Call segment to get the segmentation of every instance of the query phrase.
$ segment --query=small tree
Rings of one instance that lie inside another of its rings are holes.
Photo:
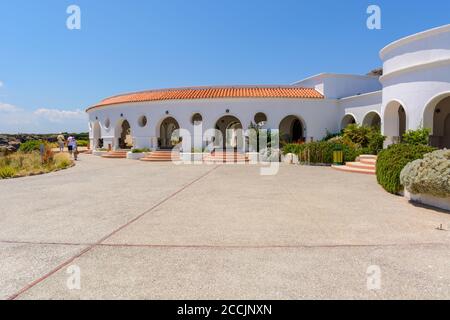
[[[361,126],[357,124],[351,124],[344,129],[343,138],[344,142],[346,140],[352,141],[351,142],[361,148],[366,149],[372,154],[376,154],[383,149],[383,145],[386,137],[381,134],[381,129],[378,127]]]
[[[428,145],[429,143],[429,137],[431,133],[431,130],[427,128],[419,128],[421,129],[413,130],[409,130],[403,135],[403,139],[402,142],[406,144],[415,145]]]

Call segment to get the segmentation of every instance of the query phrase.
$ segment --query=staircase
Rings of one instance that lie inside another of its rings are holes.
[[[145,157],[140,159],[140,161],[151,162],[164,162],[181,161],[181,159],[179,153],[175,153],[174,158],[172,158],[172,151],[170,150],[160,150],[152,152]]]
[[[244,163],[249,161],[249,158],[244,154],[236,152],[230,152],[216,151],[211,154],[204,157],[204,162],[211,163]]]
[[[332,167],[333,169],[341,171],[348,172],[364,174],[375,175],[376,173],[376,165],[377,157],[372,155],[361,155],[357,160],[356,162],[349,162],[342,166],[334,165]]]
[[[125,159],[127,156],[128,150],[119,150],[115,151],[111,151],[101,156],[102,158],[117,159]]]

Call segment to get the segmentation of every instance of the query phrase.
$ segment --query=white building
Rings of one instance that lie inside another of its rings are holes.
[[[383,77],[371,76],[328,74],[320,74],[287,86],[246,86],[182,88],[141,92],[121,95],[109,98],[87,109],[89,116],[91,145],[97,147],[101,144],[106,148],[110,147],[114,149],[131,147],[140,148],[170,148],[172,132],[178,128],[186,130],[192,138],[202,142],[207,129],[247,129],[252,123],[263,123],[266,129],[279,129],[282,140],[292,141],[321,139],[329,132],[338,132],[347,125],[354,122],[367,125],[380,125],[390,144],[398,141],[406,130],[426,127],[432,130],[430,141],[433,146],[450,148],[450,24],[407,37],[393,43],[381,50],[380,56],[383,62]]]

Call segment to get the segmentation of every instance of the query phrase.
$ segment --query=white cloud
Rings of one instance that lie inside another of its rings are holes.
[[[67,110],[43,108],[35,110],[28,110],[6,103],[0,103],[0,133],[45,133],[68,132],[88,132],[88,119],[86,113],[83,111],[78,109],[74,110]]]
[[[86,119],[86,113],[78,109],[79,110],[72,111],[68,110],[50,109],[42,108],[35,111],[34,115],[41,117],[51,122],[56,123],[62,123],[69,120],[75,120]]]
[[[12,112],[16,112],[20,110],[19,108],[13,105],[5,103],[1,103],[0,101],[0,112],[10,113]]]
[[[1,80],[0,82],[0,86],[1,88],[4,84]]]

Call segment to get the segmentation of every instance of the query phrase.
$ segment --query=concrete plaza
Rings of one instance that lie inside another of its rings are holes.
[[[450,227],[450,214],[433,209],[411,205],[403,198],[390,195],[379,187],[374,176],[345,173],[322,167],[281,166],[279,173],[273,176],[260,176],[258,166],[240,165],[182,165],[146,163],[129,160],[110,160],[82,154],[76,167],[47,175],[0,181],[0,298],[33,299],[337,299],[408,299],[450,299],[450,232],[436,230],[441,224],[447,231]],[[81,272],[81,290],[68,290],[67,279],[71,276],[66,272],[70,266],[77,266]],[[371,266],[380,267],[380,290],[368,290]]]

